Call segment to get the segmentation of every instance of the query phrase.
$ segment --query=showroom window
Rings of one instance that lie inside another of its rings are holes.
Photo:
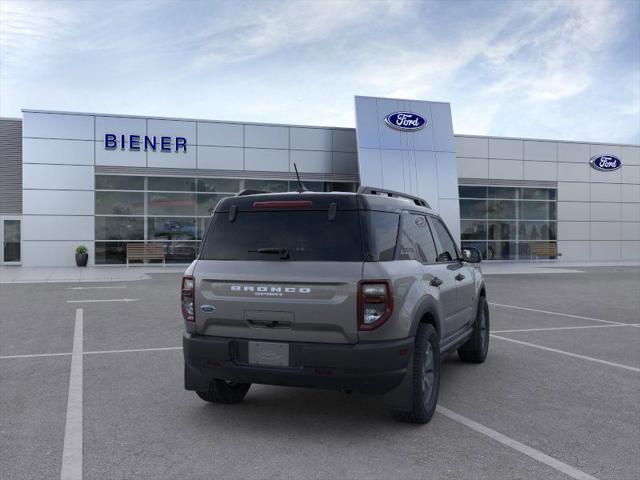
[[[126,249],[128,243],[145,243],[165,246],[166,263],[187,263],[192,261],[199,252],[201,240],[207,228],[212,213],[220,200],[246,189],[280,192],[297,190],[297,182],[278,180],[253,180],[245,179],[107,175],[95,175],[95,264],[126,264]],[[304,182],[306,189],[313,191],[355,191],[358,187],[355,183]]]
[[[493,260],[526,260],[532,258],[531,246],[536,243],[555,243],[557,239],[556,234],[556,189],[527,187],[465,186],[459,186],[461,229],[462,246],[474,247],[480,250],[484,259]]]

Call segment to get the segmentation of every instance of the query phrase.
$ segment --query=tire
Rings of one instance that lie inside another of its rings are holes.
[[[481,363],[485,361],[488,353],[490,330],[489,308],[485,297],[481,296],[479,299],[477,312],[472,335],[468,341],[457,350],[460,359],[465,362],[472,363]]]
[[[404,411],[392,410],[391,414],[397,420],[410,423],[425,424],[429,422],[435,412],[439,392],[440,370],[439,338],[433,326],[422,322],[417,329],[413,359],[413,373],[411,393],[411,400],[413,407],[411,411]]]
[[[246,395],[252,383],[241,383],[229,382],[219,379],[214,379],[211,383],[208,391],[196,391],[196,393],[202,400],[213,403],[231,404],[240,402]]]

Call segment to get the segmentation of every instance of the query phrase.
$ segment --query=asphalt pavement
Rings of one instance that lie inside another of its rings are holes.
[[[640,470],[640,270],[636,267],[580,267],[573,273],[486,276],[493,334],[487,361],[479,366],[461,363],[454,354],[443,361],[439,411],[427,426],[399,424],[385,414],[381,397],[297,388],[253,386],[242,403],[235,405],[210,405],[183,389],[181,338],[182,324],[178,302],[180,276],[174,273],[150,273],[151,279],[103,283],[0,284],[0,470],[3,479],[57,479],[62,478],[109,479],[343,478],[354,479],[561,479],[565,478],[636,479]]]

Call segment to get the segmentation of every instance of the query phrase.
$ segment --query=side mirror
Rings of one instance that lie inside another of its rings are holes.
[[[477,248],[471,247],[466,247],[462,249],[462,260],[471,263],[481,263],[481,252]]]

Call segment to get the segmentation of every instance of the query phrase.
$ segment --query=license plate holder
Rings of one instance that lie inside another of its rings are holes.
[[[285,343],[265,342],[249,341],[248,356],[248,363],[255,365],[263,365],[274,366],[289,367],[289,344]]]

